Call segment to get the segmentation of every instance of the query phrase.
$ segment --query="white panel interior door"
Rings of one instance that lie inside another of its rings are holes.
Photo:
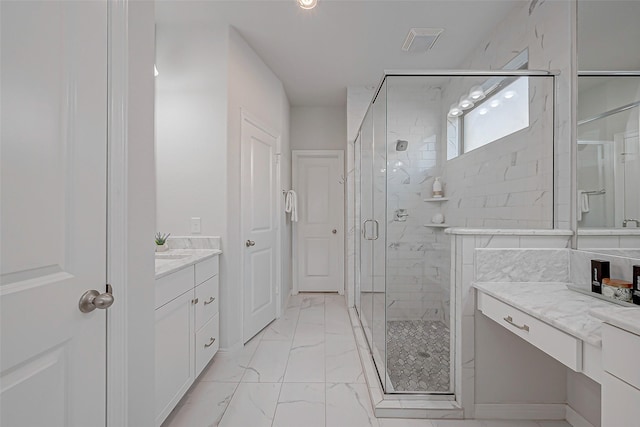
[[[3,427],[70,426],[105,426],[106,403],[106,309],[83,314],[77,305],[82,294],[90,288],[105,292],[106,264],[107,33],[107,9],[105,1],[83,2],[44,1],[40,2],[4,2],[0,3],[1,27],[1,154],[0,333],[0,423]]]
[[[245,240],[243,244],[243,308],[243,334],[245,343],[276,318],[277,306],[277,289],[276,276],[277,254],[277,217],[275,209],[276,191],[276,163],[277,139],[243,116],[241,132],[241,177],[242,234]]]
[[[344,286],[344,203],[343,160],[341,152],[329,151],[325,153],[296,151],[296,170],[294,186],[298,196],[299,220],[296,226],[296,265],[298,292],[343,292]]]

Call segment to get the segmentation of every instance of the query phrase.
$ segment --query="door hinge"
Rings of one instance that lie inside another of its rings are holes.
[[[113,295],[113,289],[112,285],[107,283],[106,286],[106,293]]]
[[[276,153],[275,155],[274,153],[275,163],[277,164],[281,163],[280,162],[281,153]]]
[[[279,286],[276,286],[275,290],[275,294],[278,295],[279,295],[280,291],[280,290]]]

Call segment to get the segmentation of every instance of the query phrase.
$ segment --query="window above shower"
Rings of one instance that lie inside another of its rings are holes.
[[[499,139],[512,134],[529,126],[529,78],[520,76],[493,95],[489,97],[462,116],[463,136],[462,144],[463,152],[467,153]]]

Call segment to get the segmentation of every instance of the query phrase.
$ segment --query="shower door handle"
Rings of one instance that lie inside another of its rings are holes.
[[[373,238],[369,238],[367,235],[367,223],[374,221],[370,219],[368,219],[364,221],[363,226],[363,236],[365,240],[374,240]]]

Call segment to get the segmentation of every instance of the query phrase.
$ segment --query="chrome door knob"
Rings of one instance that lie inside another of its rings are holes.
[[[337,234],[337,230],[335,229],[333,229],[332,232],[332,234]]]
[[[114,303],[114,298],[111,292],[109,286],[109,292],[101,293],[96,290],[90,290],[85,292],[82,296],[79,301],[79,308],[81,312],[85,313],[89,313],[97,309],[105,309],[110,307]]]
[[[247,248],[248,247],[251,247],[255,245],[255,241],[249,240],[247,240],[245,244]]]

